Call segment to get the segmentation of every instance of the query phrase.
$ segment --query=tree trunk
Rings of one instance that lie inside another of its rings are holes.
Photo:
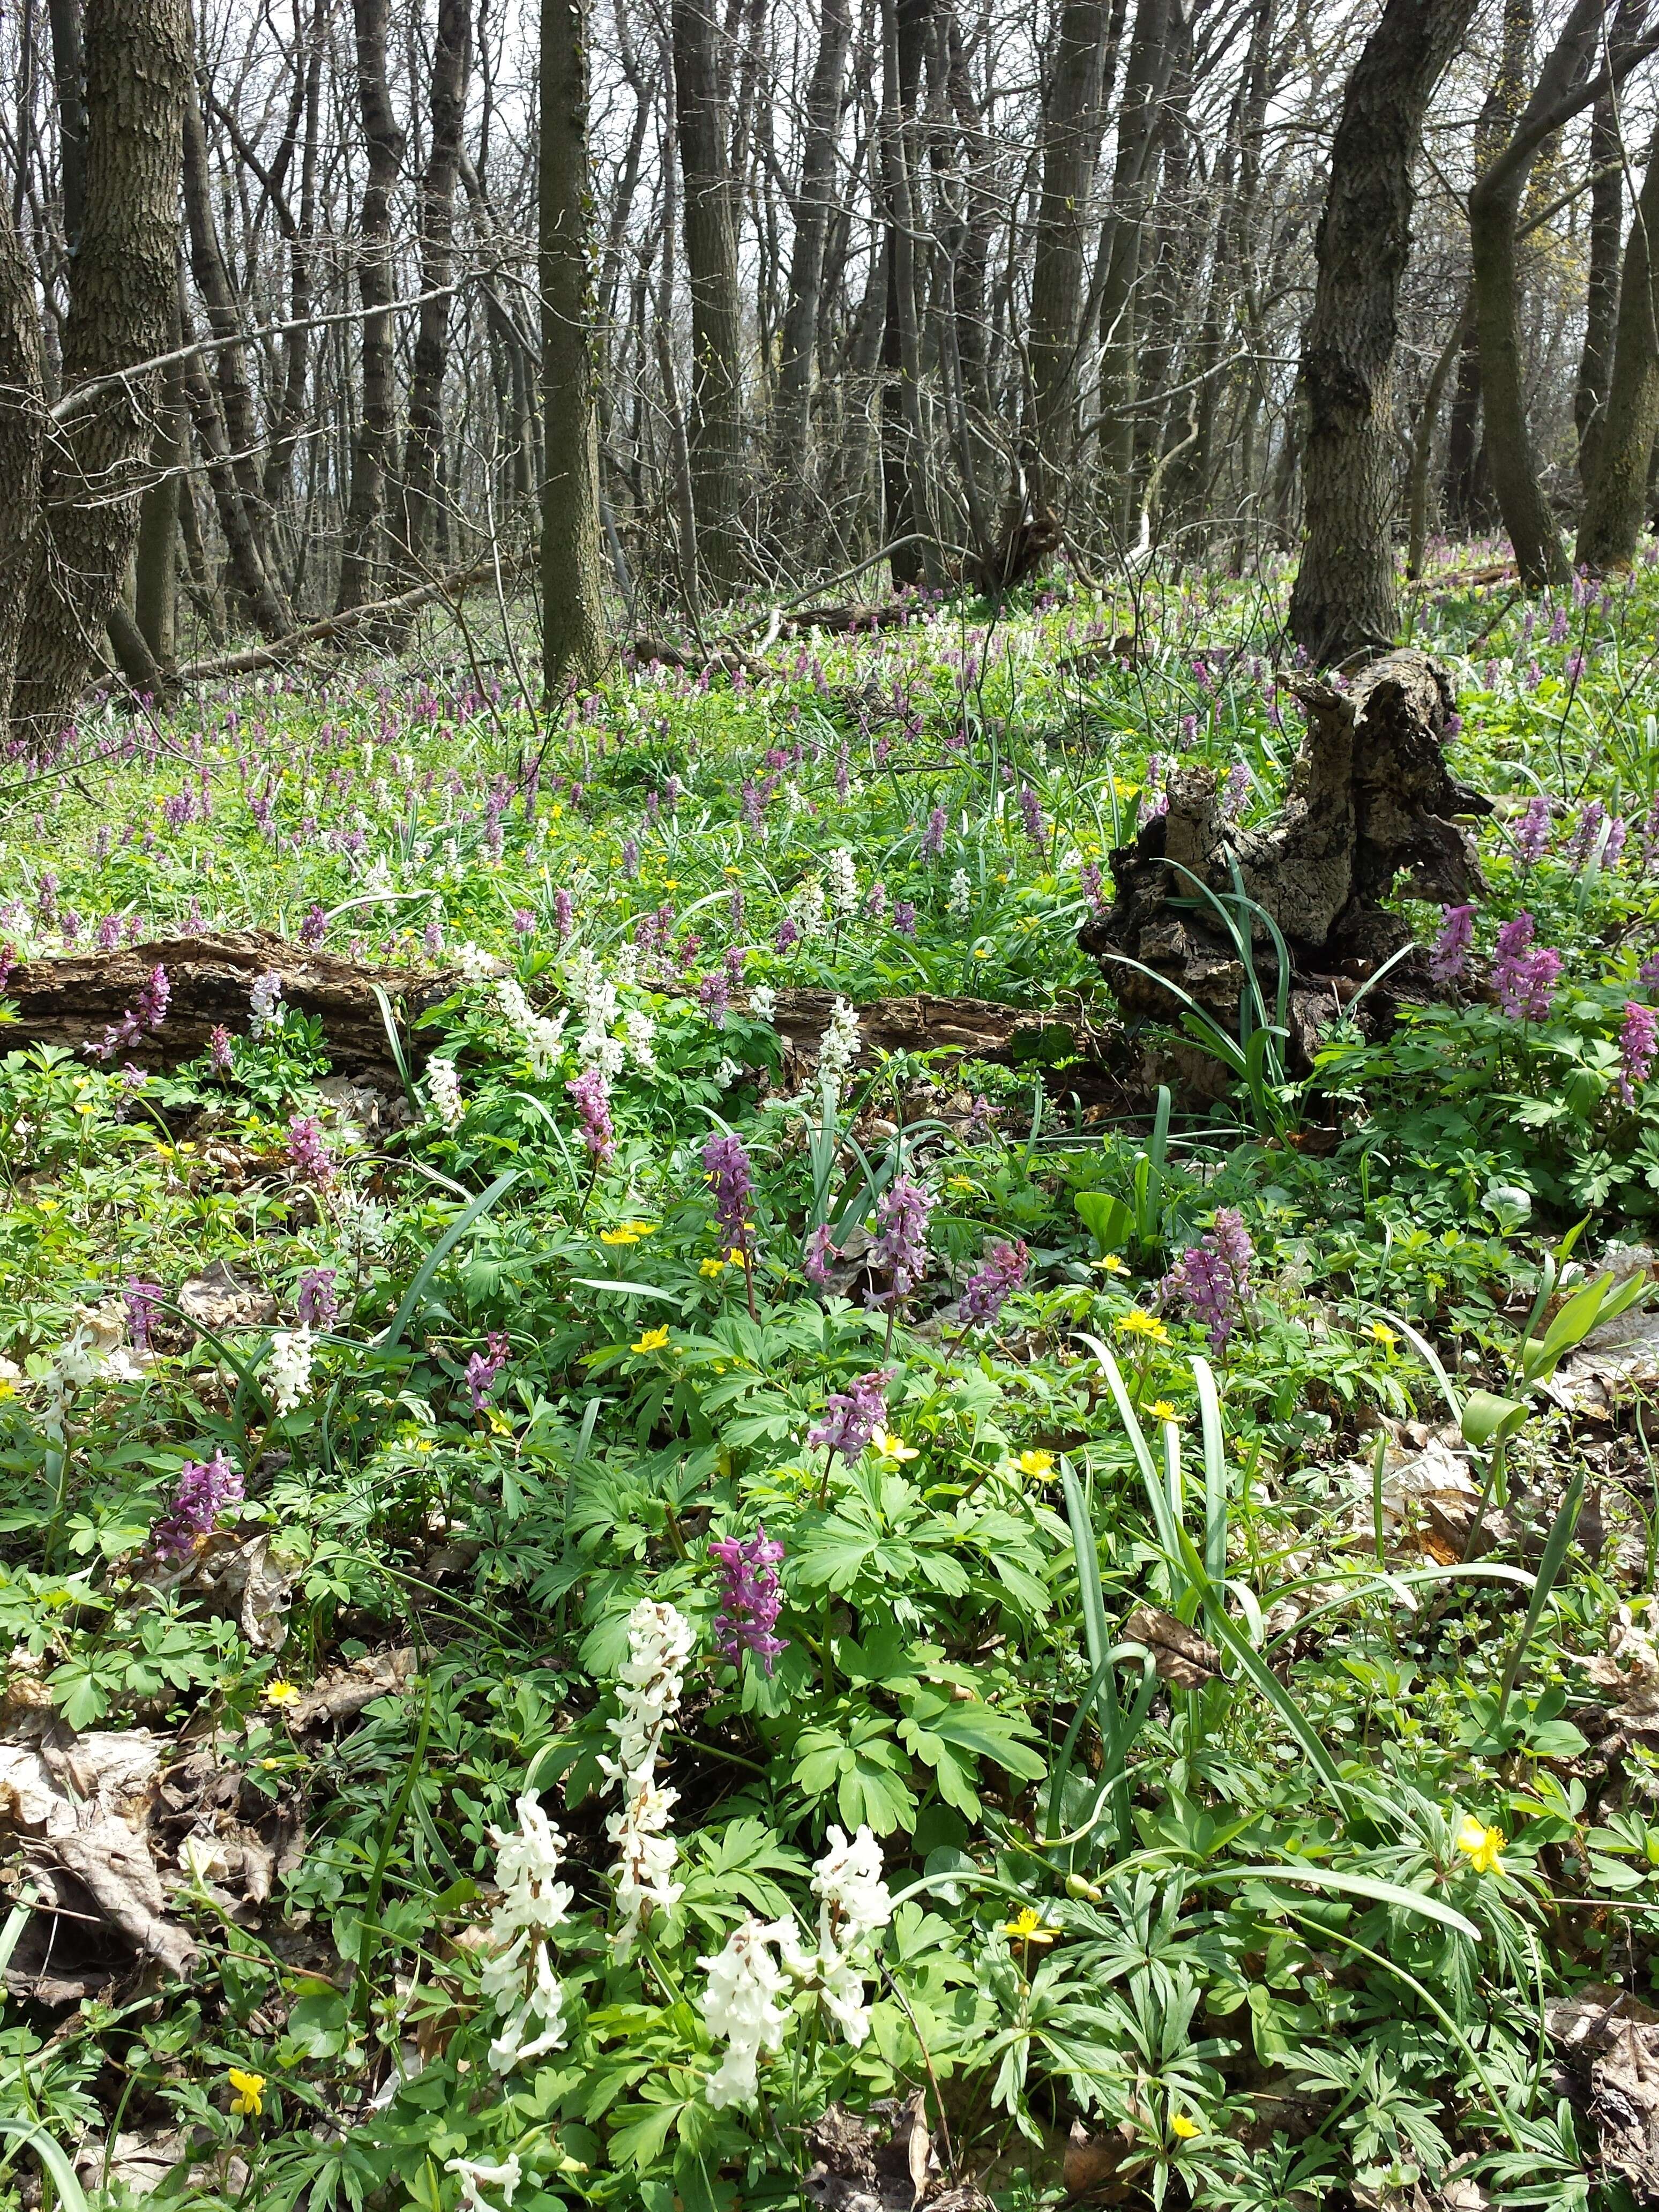
[[[1497,499],[1524,585],[1532,591],[1567,581],[1570,568],[1555,521],[1540,483],[1528,425],[1522,376],[1518,262],[1519,213],[1532,166],[1545,142],[1598,96],[1601,80],[1590,77],[1597,56],[1606,0],[1577,0],[1504,149],[1477,180],[1469,198],[1470,235],[1486,426],[1485,446]],[[1645,51],[1625,42],[1612,53],[1607,76],[1616,85]]]
[[[470,0],[440,0],[429,91],[430,143],[419,199],[420,292],[435,292],[450,285],[453,268],[454,204],[471,54],[471,20]],[[417,313],[403,473],[400,564],[412,578],[423,573],[432,550],[434,498],[441,476],[443,456],[442,389],[448,361],[448,333],[453,301],[446,297],[428,300]]]
[[[88,121],[81,0],[47,0],[58,118],[63,223],[65,245],[71,263],[78,253],[84,222],[87,173]]]
[[[1084,247],[1091,190],[1101,136],[1101,82],[1107,20],[1103,0],[1063,0],[1049,88],[1042,118],[1042,183],[1036,220],[1028,337],[1030,392],[1029,469],[1032,497],[1041,505],[1061,513],[1074,450],[1085,265]]]
[[[596,398],[597,349],[588,148],[589,82],[584,0],[542,0],[539,162],[539,274],[542,306],[541,349],[545,457],[540,555],[544,678],[550,699],[570,682],[588,682],[605,660],[601,590]]]
[[[185,0],[91,0],[86,16],[87,165],[84,218],[63,343],[65,385],[71,387],[161,353],[168,344],[175,305],[182,122],[193,58]],[[107,614],[120,593],[138,532],[138,502],[153,438],[155,373],[109,386],[60,425],[45,458],[31,584],[12,702],[13,726],[36,737],[54,738],[71,712]],[[14,516],[3,534],[9,544],[27,533],[27,514],[17,511],[18,485],[7,478],[0,493]]]
[[[711,591],[721,599],[733,595],[744,578],[740,511],[743,503],[742,349],[737,254],[712,0],[673,0],[672,34],[684,192],[684,238],[690,297],[693,358],[689,439],[700,569]]]
[[[921,403],[921,345],[908,131],[920,87],[932,0],[879,0],[883,64],[878,166],[885,238],[886,307],[882,343],[881,434],[885,531],[890,540],[910,539],[891,556],[892,580],[901,586],[936,580],[939,561],[928,485],[927,459]]]
[[[44,400],[40,355],[39,323],[33,276],[8,208],[0,202],[0,732],[7,727],[15,665],[31,586],[43,461]]]
[[[1577,460],[1581,485],[1588,495],[1595,473],[1596,452],[1607,399],[1617,325],[1623,205],[1623,184],[1618,113],[1613,93],[1607,91],[1596,100],[1591,117],[1589,152],[1590,179],[1590,252],[1587,289],[1585,329],[1574,398],[1574,421],[1578,440]]]
[[[176,656],[176,590],[179,501],[183,471],[188,461],[189,413],[183,368],[178,366],[163,373],[163,395],[152,459],[156,477],[143,495],[135,562],[134,612],[137,625],[156,663],[166,669]]]
[[[1626,250],[1619,291],[1616,332],[1607,398],[1596,446],[1595,465],[1577,541],[1577,562],[1597,570],[1631,564],[1635,556],[1644,517],[1650,472],[1659,431],[1659,131],[1649,145],[1645,175]]]
[[[850,0],[823,0],[817,51],[808,89],[799,189],[793,204],[794,237],[781,338],[774,424],[772,466],[778,505],[799,511],[811,476],[809,448],[811,389],[823,288],[824,252],[835,179],[842,92],[852,33]]]
[[[387,0],[353,0],[360,105],[368,151],[368,169],[360,222],[358,276],[363,308],[362,411],[354,452],[344,552],[337,599],[337,611],[344,611],[372,599],[383,529],[387,462],[394,428],[395,390],[392,318],[385,309],[394,296],[390,220],[391,203],[404,159],[404,139],[392,107],[386,74]]]
[[[1290,632],[1316,666],[1336,664],[1358,651],[1385,647],[1397,622],[1394,556],[1389,529],[1395,498],[1389,433],[1400,287],[1410,252],[1415,176],[1427,103],[1469,23],[1474,0],[1389,0],[1350,78],[1332,149],[1330,179],[1316,248],[1316,300],[1304,344],[1301,379],[1308,419],[1304,466],[1304,545],[1291,603]]]

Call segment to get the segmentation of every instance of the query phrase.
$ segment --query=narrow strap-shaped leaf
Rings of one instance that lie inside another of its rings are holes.
[[[388,1351],[396,1347],[435,1274],[453,1247],[499,1200],[520,1177],[524,1170],[514,1169],[505,1171],[471,1203],[440,1237],[416,1273],[392,1323],[379,1341],[379,1348]]]

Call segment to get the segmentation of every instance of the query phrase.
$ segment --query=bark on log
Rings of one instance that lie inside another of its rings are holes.
[[[1305,1059],[1318,1032],[1381,963],[1413,941],[1408,925],[1381,903],[1403,874],[1409,896],[1448,903],[1464,902],[1486,890],[1470,839],[1453,817],[1491,813],[1491,801],[1456,783],[1447,769],[1441,746],[1454,703],[1447,673],[1423,653],[1407,650],[1380,659],[1342,692],[1314,679],[1292,682],[1310,721],[1284,806],[1276,820],[1255,829],[1237,830],[1224,821],[1214,773],[1205,766],[1176,769],[1170,781],[1169,809],[1111,857],[1115,896],[1110,910],[1080,932],[1079,945],[1098,957],[1118,1003],[1129,1016],[1177,1021],[1182,1007],[1164,982],[1177,985],[1233,1035],[1247,979],[1236,943],[1197,885],[1224,897],[1235,890],[1234,869],[1247,895],[1278,923],[1292,957],[1291,1057]],[[1266,927],[1254,923],[1253,957],[1270,1004],[1277,982],[1277,956]],[[1389,979],[1396,994],[1427,995],[1432,988],[1421,956],[1403,960]],[[1152,975],[1121,963],[1139,961]]]
[[[1079,1014],[1065,1011],[1018,1009],[993,1002],[921,994],[873,1002],[859,1009],[860,1057],[877,1050],[919,1054],[950,1051],[971,1058],[1004,1063],[1043,1060],[1046,1037],[1059,1049],[1066,1041],[1055,1032],[1069,1030],[1076,1054],[1093,1063],[1101,1060],[1099,1044]],[[775,994],[772,1022],[791,1052],[813,1057],[829,1024],[837,994],[818,989],[781,989]]]
[[[214,1026],[223,1025],[234,1036],[247,1033],[251,988],[256,977],[272,969],[282,975],[283,1003],[321,1021],[333,1068],[397,1090],[399,1081],[374,986],[380,984],[399,1021],[405,1060],[415,1069],[428,1056],[412,1022],[456,988],[453,972],[361,967],[323,951],[303,949],[269,931],[216,932],[147,942],[114,952],[38,959],[15,969],[4,989],[19,1018],[0,1032],[0,1050],[43,1043],[78,1051],[121,1020],[158,963],[166,969],[172,996],[164,1025],[115,1057],[151,1069],[173,1068],[204,1053]]]

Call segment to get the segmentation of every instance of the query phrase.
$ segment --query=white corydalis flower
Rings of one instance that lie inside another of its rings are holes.
[[[856,866],[851,850],[840,847],[830,853],[826,862],[826,890],[830,910],[838,921],[844,921],[855,911],[860,899]]]
[[[481,1991],[496,2012],[501,2025],[489,2048],[489,2063],[502,2075],[563,2045],[562,1991],[546,1945],[549,1934],[566,1921],[574,1893],[569,1885],[558,1880],[565,1842],[533,1797],[526,1794],[518,1800],[519,1829],[509,1834],[490,1830],[497,1848],[496,1880],[503,1895],[492,1913],[489,1934],[497,1948],[484,1964],[480,1978]]]
[[[818,1079],[824,1091],[839,1096],[841,1085],[855,1061],[859,1049],[860,1017],[847,1000],[838,997],[833,1003],[830,1024],[821,1040],[817,1064]]]
[[[310,1387],[313,1355],[313,1333],[304,1327],[294,1330],[274,1330],[264,1375],[273,1407],[279,1417],[293,1412],[307,1395]]]
[[[457,2158],[447,2161],[443,2171],[460,2176],[462,2193],[459,2212],[495,2212],[480,2191],[486,2187],[501,2190],[502,2205],[511,2207],[522,2175],[518,2154],[511,2154],[505,2162],[498,2164]]]
[[[701,2007],[711,2033],[726,2039],[727,2051],[705,2091],[714,2109],[754,2101],[757,2093],[757,2062],[761,2052],[780,2050],[788,2008],[776,2002],[787,1978],[817,1996],[850,2046],[860,2047],[871,2033],[872,2015],[862,1966],[892,1913],[892,1901],[884,1880],[879,1844],[866,1825],[849,1841],[837,1826],[827,1831],[827,1849],[813,1869],[813,1888],[820,1901],[817,1945],[808,1950],[793,1920],[763,1923],[748,1916],[717,1956],[699,1960],[709,1976]]]
[[[526,1048],[534,1075],[539,1079],[548,1075],[561,1050],[567,1017],[562,1011],[556,1018],[538,1015],[515,980],[503,976],[496,981],[496,997],[503,1015]]]
[[[621,1804],[606,1820],[606,1835],[617,1848],[617,1895],[621,1923],[617,1937],[618,1955],[626,1956],[653,1907],[670,1908],[683,1892],[671,1878],[678,1848],[668,1827],[678,1793],[657,1784],[654,1769],[664,1736],[682,1701],[684,1668],[696,1640],[690,1624],[672,1605],[641,1599],[628,1617],[629,1656],[617,1677],[618,1715],[608,1725],[617,1741],[617,1756],[601,1754],[600,1765],[609,1787],[620,1787]]]
[[[757,986],[750,992],[748,1000],[748,1012],[756,1020],[770,1024],[775,1019],[775,992],[772,987],[764,984]]]
[[[947,911],[953,916],[960,918],[966,915],[970,910],[972,888],[970,879],[965,869],[959,868],[951,878],[947,896]]]
[[[453,1131],[460,1124],[465,1111],[457,1070],[453,1061],[440,1058],[434,1058],[428,1062],[427,1073],[428,1086],[434,1109],[443,1127]]]

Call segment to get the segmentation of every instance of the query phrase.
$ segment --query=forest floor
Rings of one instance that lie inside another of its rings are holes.
[[[1659,2201],[1659,1716],[1652,1218],[1659,1205],[1659,570],[1533,603],[1457,548],[1413,617],[1456,690],[1455,774],[1497,802],[1478,834],[1488,889],[1449,993],[1370,1042],[1346,1020],[1301,1075],[1267,1056],[1217,1104],[1138,1090],[1106,979],[1075,941],[1176,758],[1212,763],[1241,822],[1273,815],[1302,726],[1271,647],[1278,588],[1203,579],[1103,600],[1065,587],[1012,613],[943,603],[874,636],[781,639],[750,668],[619,672],[549,738],[475,665],[256,681],[153,722],[94,711],[46,775],[8,770],[3,957],[23,1015],[55,958],[103,953],[131,1000],[0,1061],[0,1615],[9,1649],[0,1735],[6,2014],[0,2033],[0,2203],[496,2208],[1035,2207],[1066,2197],[1222,2208],[1619,2206]],[[334,1062],[325,955],[378,971],[368,1045]],[[1020,1010],[927,1012],[919,993]]]

